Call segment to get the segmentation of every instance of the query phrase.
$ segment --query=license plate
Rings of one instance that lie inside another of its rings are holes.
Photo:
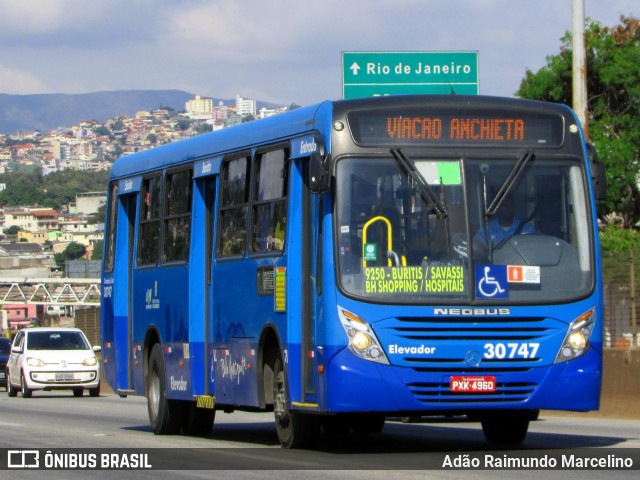
[[[74,380],[75,378],[74,374],[70,373],[56,373],[55,376],[55,380],[58,381],[67,381]]]
[[[454,392],[469,393],[473,393],[496,392],[496,380],[494,376],[452,376],[450,379],[450,391]]]
[[[0,379],[5,379],[5,372],[0,372]]]

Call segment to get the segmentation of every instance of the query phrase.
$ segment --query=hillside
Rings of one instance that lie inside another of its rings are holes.
[[[111,91],[82,94],[44,94],[22,95],[0,94],[0,133],[9,134],[17,132],[38,130],[44,132],[59,127],[68,127],[79,124],[82,120],[95,120],[101,122],[122,115],[132,116],[137,112],[143,110],[149,111],[162,107],[170,107],[179,111],[184,110],[186,101],[194,97],[194,94],[179,90],[128,90],[124,91]],[[214,99],[214,104],[221,100],[227,105],[235,104],[235,100]],[[257,101],[258,107],[272,108],[271,104]]]

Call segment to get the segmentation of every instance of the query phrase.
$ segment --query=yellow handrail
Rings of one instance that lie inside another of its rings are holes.
[[[382,216],[377,216],[372,218],[364,224],[363,229],[362,255],[363,261],[363,268],[366,268],[367,262],[365,259],[364,249],[367,242],[367,230],[370,225],[378,221],[382,221],[386,223],[387,227],[387,234],[388,250],[393,250],[392,241],[392,228],[391,223],[386,217]],[[392,266],[391,258],[388,258],[388,266]]]

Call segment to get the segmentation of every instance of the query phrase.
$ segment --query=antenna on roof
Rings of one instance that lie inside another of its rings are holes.
[[[445,77],[447,81],[450,88],[450,95],[456,95],[456,92],[455,92],[451,83],[451,82],[446,74],[443,74]]]

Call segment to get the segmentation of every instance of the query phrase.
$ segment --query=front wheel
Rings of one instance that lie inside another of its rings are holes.
[[[286,379],[281,360],[277,359],[274,365],[274,372],[273,391],[275,424],[278,437],[281,444],[284,448],[301,448],[313,446],[317,440],[320,431],[321,421],[320,416],[290,410],[288,391],[286,384]]]
[[[89,391],[90,397],[99,397],[100,395],[100,384],[98,384],[98,386],[94,388],[90,388]]]
[[[156,435],[175,434],[179,434],[182,426],[182,402],[167,399],[164,364],[162,350],[160,344],[155,344],[152,349],[149,359],[149,366],[147,376],[145,380],[149,418],[152,429]]]
[[[32,390],[31,389],[27,387],[26,380],[23,373],[21,377],[21,389],[22,397],[25,398],[31,398],[32,394]]]

